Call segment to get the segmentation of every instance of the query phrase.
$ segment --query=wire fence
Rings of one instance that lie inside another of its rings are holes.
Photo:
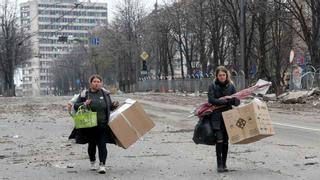
[[[142,80],[137,82],[135,89],[138,92],[146,92],[150,91],[161,92],[207,92],[209,85],[213,82],[213,78],[212,77],[208,78],[202,78],[198,79],[196,78],[176,79],[166,80],[148,79]],[[298,90],[310,90],[317,87],[320,88],[320,69],[316,70],[310,71],[304,73],[301,77],[301,81]],[[233,76],[233,80],[236,87],[238,91],[245,88],[245,79],[243,75],[239,75],[237,76]]]
[[[319,87],[320,89],[320,68],[319,71],[313,72],[307,72],[301,76],[301,89],[304,90],[310,90],[314,88]]]
[[[182,79],[160,80],[150,79],[139,81],[137,83],[135,89],[138,92],[145,92],[149,91],[162,92],[207,92],[208,90],[209,85],[213,82],[213,78],[204,78],[200,79]],[[245,88],[245,81],[244,76],[234,76],[233,79],[235,85],[238,91]]]

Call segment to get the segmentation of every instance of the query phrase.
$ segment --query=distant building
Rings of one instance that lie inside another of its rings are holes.
[[[22,67],[22,82],[21,86],[23,95],[46,95],[51,93],[51,80],[52,76],[50,72],[50,68],[54,60],[61,57],[66,54],[71,50],[74,40],[80,40],[86,43],[88,43],[91,31],[98,26],[103,26],[107,24],[107,3],[88,3],[80,2],[77,0],[33,0],[21,4],[21,20],[22,30],[28,33],[32,37],[30,38],[32,49],[32,58],[24,63]]]

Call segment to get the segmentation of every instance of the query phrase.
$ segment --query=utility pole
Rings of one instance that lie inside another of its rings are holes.
[[[242,79],[241,84],[245,86],[247,85],[246,69],[248,69],[244,66],[246,66],[246,59],[245,61],[246,55],[246,11],[246,0],[240,0],[240,61],[239,66],[240,64],[240,69],[239,69],[241,73],[238,73],[244,76]],[[243,88],[245,87],[240,87]]]

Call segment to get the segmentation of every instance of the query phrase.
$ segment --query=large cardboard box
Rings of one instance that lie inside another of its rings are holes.
[[[258,141],[264,138],[271,136],[275,134],[275,132],[272,125],[272,121],[269,114],[267,104],[259,100],[254,100],[250,103],[222,113],[223,117],[229,137],[230,143],[235,144],[247,144]]]
[[[141,104],[134,100],[127,99],[123,105],[121,106],[110,115],[109,125],[111,129],[116,137],[117,144],[121,147],[126,149],[133,144],[140,138],[153,128],[155,125],[154,123],[146,113],[143,108]]]

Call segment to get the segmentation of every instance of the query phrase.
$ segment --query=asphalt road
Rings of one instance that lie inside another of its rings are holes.
[[[151,101],[141,101],[147,111],[155,122],[157,126],[141,140],[127,150],[108,144],[109,153],[107,163],[108,170],[106,175],[101,175],[95,172],[89,171],[89,162],[86,152],[86,146],[74,144],[68,141],[67,138],[73,126],[72,121],[64,109],[64,105],[71,97],[52,97],[32,98],[0,98],[1,102],[5,102],[0,105],[0,178],[5,179],[130,179],[197,179],[201,180],[212,179],[260,179],[295,179],[318,180],[320,175],[320,114],[309,112],[294,112],[274,109],[270,111],[274,124],[276,135],[248,145],[231,145],[228,162],[231,172],[220,174],[216,173],[215,151],[214,146],[207,146],[195,145],[191,140],[194,126],[197,119],[188,117],[193,107],[189,106],[182,106]],[[118,96],[113,98],[122,101],[125,97]]]

